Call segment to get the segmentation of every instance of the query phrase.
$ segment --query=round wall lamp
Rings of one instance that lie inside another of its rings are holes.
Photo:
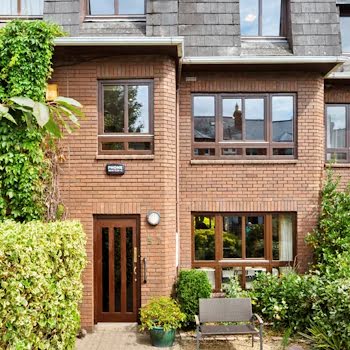
[[[153,226],[157,226],[160,222],[160,213],[156,211],[149,211],[147,215],[147,220],[149,224]]]

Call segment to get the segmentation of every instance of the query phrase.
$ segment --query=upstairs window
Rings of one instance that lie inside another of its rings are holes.
[[[285,36],[286,9],[286,0],[240,0],[240,12],[241,34],[243,36]]]
[[[342,48],[342,52],[345,53],[350,54],[350,6],[341,6],[340,9],[340,26],[341,34]]]
[[[127,15],[125,16],[141,15],[145,15],[145,0],[88,0],[88,14],[96,16],[106,16],[115,15],[119,16]]]
[[[350,120],[350,105],[342,104],[336,104],[332,105],[326,105],[326,128],[327,146],[326,157],[327,161],[334,161],[342,163],[350,162],[350,134],[349,130]]]
[[[4,0],[0,2],[0,16],[29,16],[42,17],[43,13],[44,0]]]
[[[255,95],[251,94],[241,95],[219,94],[211,95],[193,94],[193,158],[198,159],[240,159],[295,158],[296,152],[295,132],[296,124],[295,94],[271,94]]]
[[[99,154],[153,154],[153,120],[152,116],[153,110],[153,94],[152,81],[141,81],[105,81],[100,83],[100,109],[99,134],[98,138],[99,148]]]

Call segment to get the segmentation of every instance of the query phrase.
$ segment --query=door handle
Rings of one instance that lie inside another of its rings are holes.
[[[134,264],[137,264],[138,260],[138,251],[137,247],[134,247]]]
[[[143,283],[146,284],[147,282],[147,259],[145,258],[143,258],[143,270],[144,274]]]

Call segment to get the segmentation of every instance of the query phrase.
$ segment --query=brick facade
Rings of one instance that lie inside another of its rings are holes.
[[[160,56],[121,56],[90,61],[69,66],[61,66],[58,62],[53,79],[60,86],[60,94],[73,97],[82,102],[87,116],[78,132],[64,139],[62,146],[68,159],[62,167],[60,177],[62,196],[70,218],[78,218],[83,222],[88,238],[87,248],[89,264],[84,274],[84,300],[82,306],[82,327],[92,330],[94,321],[93,242],[93,216],[98,214],[119,215],[138,215],[140,219],[141,243],[141,256],[148,258],[148,283],[141,286],[142,305],[152,296],[170,294],[176,275],[176,231],[180,232],[180,268],[191,268],[192,254],[191,213],[199,212],[295,212],[297,216],[297,262],[301,271],[305,271],[312,257],[304,241],[305,235],[312,230],[317,221],[319,205],[319,195],[324,175],[324,102],[350,102],[350,94],[346,88],[328,89],[324,95],[324,78],[317,73],[285,72],[263,73],[243,73],[185,72],[176,90],[176,65],[173,59]],[[191,95],[195,93],[271,93],[276,92],[297,93],[297,160],[287,160],[191,161],[192,119]],[[127,156],[97,157],[98,111],[97,83],[99,79],[143,79],[154,79],[154,124],[155,146],[154,155],[146,159],[141,156]],[[123,162],[126,166],[126,175],[117,178],[105,176],[105,166],[110,160]],[[154,228],[146,223],[147,212],[152,209],[161,212],[161,224]],[[347,168],[337,168],[337,173],[343,174],[344,182],[350,179]],[[188,82],[186,76],[192,76]]]
[[[315,74],[274,74],[254,73],[238,74],[226,73],[222,74],[196,73],[197,82],[186,82],[185,78],[181,81],[180,94],[180,201],[181,264],[184,267],[191,267],[191,212],[259,212],[290,211],[297,212],[297,259],[302,271],[306,269],[310,258],[310,252],[304,242],[304,237],[316,223],[318,211],[319,193],[324,166],[324,133],[323,120],[324,116],[323,103],[324,94],[322,77]],[[294,161],[205,161],[201,164],[191,164],[191,92],[222,92],[239,93],[292,92],[297,93],[297,130],[298,158]]]
[[[141,246],[141,255],[148,258],[148,283],[141,288],[141,299],[144,304],[150,296],[170,294],[176,273],[175,241],[176,237],[176,110],[175,63],[172,59],[155,56],[137,58],[133,57],[114,58],[79,64],[68,67],[56,68],[53,80],[60,86],[60,94],[75,98],[83,103],[87,119],[81,123],[81,129],[73,135],[64,139],[62,146],[67,157],[67,161],[62,167],[60,177],[60,185],[62,192],[62,198],[68,210],[69,218],[77,218],[82,221],[88,237],[87,250],[89,263],[83,277],[84,287],[84,299],[81,310],[82,316],[82,326],[91,330],[93,326],[94,293],[93,288],[93,214],[134,214],[140,216]],[[98,116],[97,79],[127,79],[154,79],[154,117],[155,151],[154,159],[145,160],[139,159],[123,159],[127,173],[122,177],[108,177],[105,173],[105,167],[108,160],[97,160],[97,120]],[[155,229],[146,223],[147,210],[156,210],[162,213],[161,222]]]

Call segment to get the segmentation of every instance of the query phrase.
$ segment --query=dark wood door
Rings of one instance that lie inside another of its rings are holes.
[[[102,218],[95,221],[94,253],[95,257],[94,267],[95,281],[95,323],[100,322],[137,322],[138,316],[140,294],[139,271],[140,262],[139,251],[139,240],[138,223],[136,218],[114,219],[110,219]]]

